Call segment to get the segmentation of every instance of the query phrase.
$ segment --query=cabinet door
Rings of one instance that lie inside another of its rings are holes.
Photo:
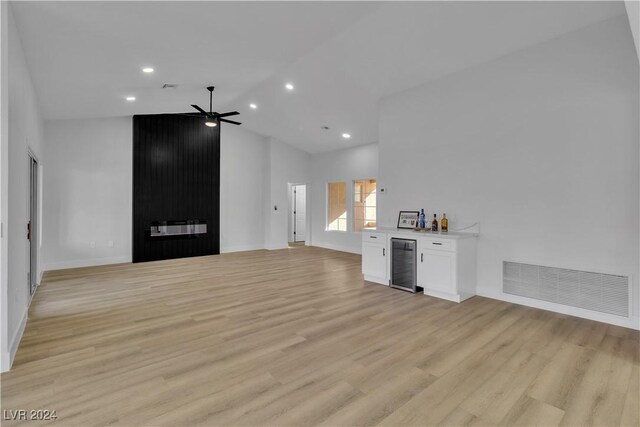
[[[451,252],[422,250],[421,255],[420,271],[421,275],[420,280],[423,288],[453,294],[457,294],[456,277],[456,254]]]
[[[387,274],[386,248],[382,245],[371,244],[363,243],[362,248],[362,270],[363,274],[380,278],[386,278]]]

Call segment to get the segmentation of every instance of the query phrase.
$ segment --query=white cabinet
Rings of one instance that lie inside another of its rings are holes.
[[[430,237],[423,237],[419,242],[418,279],[418,284],[424,289],[424,294],[453,301],[460,302],[475,295],[476,279],[476,267],[475,238],[452,240],[446,240]]]
[[[382,231],[378,230],[363,230],[362,237],[362,270],[365,280],[388,285],[389,281],[391,255],[389,251],[389,242],[391,238],[409,238],[414,239],[418,242],[417,263],[417,285],[423,288],[424,294],[453,301],[460,302],[476,294],[476,236],[471,234],[453,233],[446,234],[434,233],[425,234],[411,231],[395,230]]]
[[[362,250],[362,270],[365,280],[372,281],[379,283],[387,284],[386,251],[386,246],[367,243],[363,243]]]
[[[418,275],[422,281],[421,286],[426,289],[452,294],[456,294],[456,254],[451,252],[424,250],[420,252],[421,259],[419,265]]]
[[[388,285],[387,268],[387,261],[388,255],[386,233],[373,233],[363,232],[362,257],[362,271],[365,280]]]

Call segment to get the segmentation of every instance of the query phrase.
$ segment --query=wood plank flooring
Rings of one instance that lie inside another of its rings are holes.
[[[48,272],[31,306],[29,321],[12,371],[1,375],[2,409],[48,409],[57,411],[57,421],[3,421],[3,425],[236,426],[297,426],[556,425],[639,426],[639,334],[635,331],[479,297],[457,304],[362,281],[359,256],[311,247],[296,247],[277,251],[257,251],[187,259]]]

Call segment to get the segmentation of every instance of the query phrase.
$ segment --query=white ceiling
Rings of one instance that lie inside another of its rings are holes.
[[[192,103],[209,106],[205,86],[215,84],[214,111],[238,110],[243,126],[264,135],[273,136],[309,152],[319,152],[377,141],[379,98],[479,64],[625,12],[622,2],[205,2],[12,2],[12,8],[45,119],[104,117],[151,113],[189,111]],[[157,71],[149,75],[141,72],[142,66],[153,66]],[[179,83],[178,89],[160,89],[163,83]],[[295,91],[286,92],[284,82],[293,82]],[[339,137],[345,131],[354,135],[348,142]],[[123,100],[128,94],[138,97],[132,104]],[[247,105],[254,101],[260,108],[252,111]]]

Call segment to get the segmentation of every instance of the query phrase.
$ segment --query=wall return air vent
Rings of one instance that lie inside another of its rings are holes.
[[[503,261],[503,293],[530,298],[624,317],[629,317],[630,289],[629,277],[623,276],[597,273],[534,265]]]

